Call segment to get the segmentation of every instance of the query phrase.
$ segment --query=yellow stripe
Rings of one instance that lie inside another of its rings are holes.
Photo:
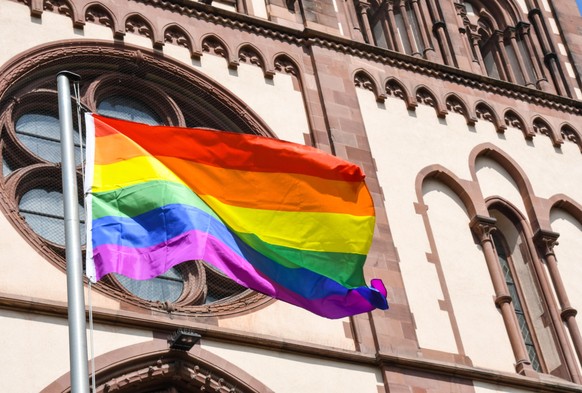
[[[373,232],[375,219],[369,216],[357,216],[333,213],[273,211],[232,206],[224,204],[212,196],[199,195],[231,228],[237,232],[255,234],[262,240],[270,244],[312,251],[367,254],[372,240],[369,234]]]
[[[102,192],[109,191],[149,181],[158,180],[164,180],[185,185],[183,181],[164,165],[155,158],[150,156],[140,156],[128,160],[106,165],[94,165],[94,178],[92,192]]]
[[[307,250],[316,251],[364,254],[368,252],[371,242],[369,235],[374,229],[374,216],[357,216],[338,213],[296,212],[267,210],[239,207],[228,205],[209,195],[199,195],[233,230],[243,233],[255,234],[265,242],[276,245]],[[143,156],[107,165],[94,165],[94,175],[93,192],[103,192],[154,180],[164,180],[184,184],[182,180],[154,157]]]

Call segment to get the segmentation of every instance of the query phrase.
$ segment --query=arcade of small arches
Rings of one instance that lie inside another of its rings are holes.
[[[404,101],[407,109],[413,110],[419,105],[426,105],[434,108],[438,117],[444,118],[450,113],[456,113],[465,117],[468,126],[474,126],[476,122],[480,120],[493,123],[498,133],[504,133],[510,127],[519,129],[523,134],[525,139],[530,140],[537,135],[542,135],[550,138],[554,147],[558,147],[567,142],[576,144],[582,153],[582,140],[580,132],[570,124],[566,122],[552,126],[549,121],[538,115],[532,118],[530,122],[525,121],[526,117],[513,108],[501,108],[497,109],[492,105],[479,99],[474,101],[471,106],[455,93],[448,93],[439,98],[429,87],[421,84],[409,89],[401,82],[395,78],[388,79],[384,85],[384,89],[380,90],[377,83],[365,71],[357,71],[354,77],[354,83],[356,87],[368,90],[373,92],[377,101],[382,102],[388,97],[398,98]]]
[[[54,12],[71,18],[75,28],[82,28],[87,22],[101,25],[111,29],[113,38],[121,41],[128,32],[151,39],[153,49],[161,50],[167,44],[179,46],[187,49],[191,58],[198,59],[205,53],[210,53],[225,58],[230,69],[236,69],[240,63],[247,63],[260,67],[263,71],[265,78],[272,78],[275,72],[285,72],[298,77],[299,73],[297,63],[288,55],[277,53],[266,54],[250,43],[242,43],[235,51],[221,38],[214,34],[202,34],[197,41],[193,32],[174,22],[164,26],[157,26],[144,15],[134,12],[129,12],[125,15],[117,15],[105,5],[100,3],[91,3],[81,9],[73,3],[65,0],[44,0],[43,9],[39,8],[37,2],[28,2],[32,16],[41,17],[44,12]]]
[[[361,33],[363,41],[388,50],[416,57],[457,68],[461,67],[460,54],[455,53],[448,25],[455,24],[459,27],[460,36],[466,52],[464,56],[469,60],[470,71],[476,74],[567,97],[575,97],[575,90],[564,69],[557,50],[557,45],[538,1],[528,1],[525,11],[512,0],[502,0],[485,2],[480,0],[458,0],[453,3],[457,19],[448,21],[442,5],[432,0],[355,0],[354,17],[361,27],[354,29]],[[38,2],[29,2],[32,16],[41,17],[46,10],[71,17],[74,28],[82,28],[87,22],[98,24],[111,29],[113,39],[122,40],[127,33],[137,34],[151,40],[153,49],[160,50],[168,43],[186,48],[192,58],[198,58],[206,51],[225,57],[230,68],[236,69],[241,62],[248,61],[262,68],[266,78],[272,77],[274,71],[283,68],[276,62],[266,62],[268,57],[251,45],[245,46],[243,55],[238,51],[230,49],[226,42],[214,35],[205,36],[191,26],[186,27],[176,23],[160,26],[145,15],[128,10],[124,15],[119,9],[115,12],[104,4],[91,2],[80,7],[66,0],[44,0],[42,8]],[[285,33],[276,32],[260,26],[261,35],[276,37],[291,44],[309,45],[308,40]],[[193,6],[164,5],[192,17],[212,19],[210,15]],[[250,29],[248,25],[225,18],[220,18],[212,22],[228,25],[236,29]],[[242,8],[237,12],[244,13],[243,0],[238,0],[235,9]],[[263,50],[275,50],[276,46],[268,45]],[[161,7],[157,2],[150,2],[153,7]],[[195,35],[201,35],[198,43]]]

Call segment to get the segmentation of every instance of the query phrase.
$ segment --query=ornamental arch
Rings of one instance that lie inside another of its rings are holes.
[[[248,393],[272,393],[272,390],[258,380],[228,361],[204,349],[197,345],[189,351],[173,350],[168,348],[167,340],[155,339],[151,341],[118,349],[102,355],[95,358],[95,377],[96,393],[156,392],[181,393],[191,392]],[[66,373],[40,392],[45,393],[51,393],[56,392],[67,393],[71,392],[70,384],[70,373]]]

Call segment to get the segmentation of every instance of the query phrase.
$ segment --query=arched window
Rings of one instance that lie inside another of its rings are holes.
[[[521,300],[523,291],[514,277],[516,275],[513,258],[508,247],[507,242],[499,231],[494,231],[492,236],[496,251],[497,256],[511,299],[518,323],[519,328],[525,345],[527,353],[533,369],[539,372],[541,371],[541,367],[537,348],[534,342],[532,331],[530,327],[531,323],[528,319],[527,315]]]
[[[516,10],[512,9],[507,3],[505,8],[501,3],[478,0],[463,0],[456,4],[458,13],[461,18],[463,26],[461,30],[465,35],[468,41],[473,61],[479,64],[482,73],[494,78],[504,80],[523,85],[540,88],[546,80],[542,72],[540,57],[530,34],[530,24],[521,20]]]
[[[429,24],[430,17],[429,5],[426,1],[420,0],[389,0],[381,2],[377,1],[372,1],[370,5],[369,22],[376,45],[389,49],[419,57],[428,57],[427,52],[434,52],[432,41],[432,34]]]
[[[492,226],[482,242],[487,263],[491,273],[496,293],[495,303],[501,310],[516,359],[516,370],[528,375],[528,370],[555,375],[565,379],[570,379],[570,373],[565,363],[563,351],[557,337],[560,321],[548,300],[551,295],[545,292],[543,283],[546,278],[533,244],[531,231],[527,223],[511,205],[498,201],[489,206],[490,221],[486,224]],[[487,247],[491,247],[492,254],[488,254]]]
[[[45,111],[32,111],[24,114],[17,119],[15,126],[16,135],[19,139],[31,152],[48,161],[53,162],[61,162],[60,133],[60,126],[58,118],[56,114]],[[75,128],[74,137],[74,143],[76,150],[76,154],[77,164],[80,164],[80,140],[78,131]]]
[[[98,104],[97,109],[98,113],[107,116],[152,125],[161,125],[162,122],[153,110],[139,100],[125,96],[107,96]]]

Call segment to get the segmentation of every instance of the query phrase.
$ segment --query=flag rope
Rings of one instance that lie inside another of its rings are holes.
[[[95,359],[94,352],[94,337],[93,339],[94,331],[93,319],[92,298],[92,282],[88,279],[88,300],[89,334],[89,353],[91,368],[91,391],[96,393]],[[85,110],[82,105],[80,98],[80,86],[79,81],[73,81],[72,85],[73,87],[73,96],[76,102],[77,122],[81,158],[81,162],[84,163],[86,158],[85,154],[83,133],[82,112]],[[82,185],[85,183],[85,165],[83,164],[81,168]],[[86,198],[83,199],[84,208],[86,209]],[[85,221],[88,219],[85,216]]]

